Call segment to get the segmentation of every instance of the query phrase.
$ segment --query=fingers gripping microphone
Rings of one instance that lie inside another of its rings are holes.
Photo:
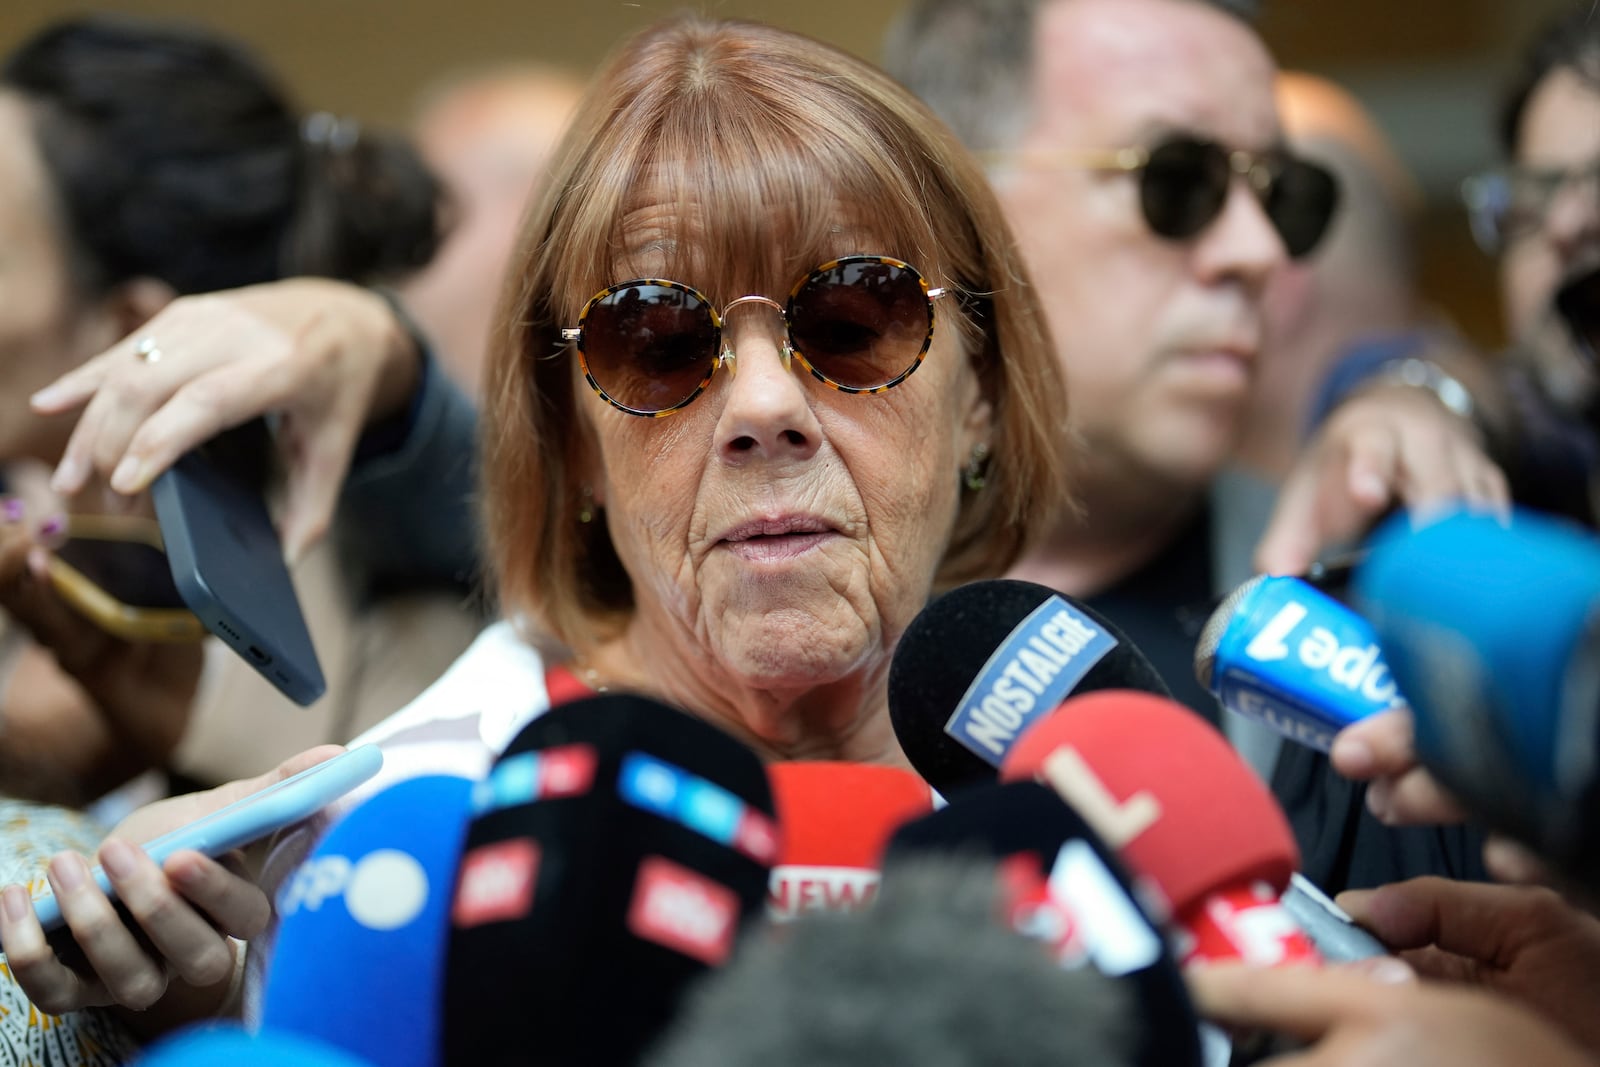
[[[892,832],[906,820],[932,811],[933,797],[928,784],[911,772],[898,768],[832,761],[774,763],[768,766],[783,842],[778,865],[772,870],[768,915],[783,921],[816,911],[854,911],[871,902],[878,888],[881,853]]]
[[[365,1058],[378,1067],[428,1067],[436,1061],[447,921],[473,785],[467,778],[428,776],[402,781],[370,797],[337,821],[279,894],[280,927],[264,993],[262,1019],[267,1027],[311,1037]]]
[[[889,709],[896,736],[914,767],[930,784],[947,795],[963,786],[995,780],[997,769],[1019,736],[1070,696],[1105,688],[1140,689],[1164,695],[1169,693],[1154,667],[1119,629],[1087,607],[1042,585],[1012,580],[973,582],[935,599],[912,622],[896,648],[889,677]]]
[[[727,960],[743,922],[760,912],[780,843],[765,769],[755,754],[716,727],[642,696],[608,694],[559,706],[525,727],[479,786],[462,856],[449,936],[444,997],[444,1062],[490,1066],[528,1063],[530,1056],[548,1067],[630,1065],[670,1018],[688,983]],[[508,1026],[536,1042],[508,1040]]]
[[[1413,532],[1400,523],[1384,528],[1356,579],[1355,592],[1374,622],[1397,677],[1412,701],[1417,757],[1485,821],[1528,842],[1593,886],[1600,882],[1600,545],[1588,532],[1520,511],[1508,527],[1492,517],[1460,513]]]
[[[1315,949],[1278,902],[1298,864],[1298,850],[1285,817],[1265,787],[1216,729],[1176,702],[1144,693],[1107,691],[1076,698],[1027,734],[1012,750],[1001,772],[1007,780],[1040,779],[1053,787],[1154,890],[1184,933],[1180,962],[1241,960],[1258,965],[1315,959]]]
[[[1213,612],[1198,640],[1194,662],[1198,682],[1217,696],[1223,708],[1265,724],[1287,738],[1326,753],[1336,733],[1356,720],[1405,703],[1381,654],[1374,630],[1366,619],[1298,578],[1258,576],[1238,588]]]

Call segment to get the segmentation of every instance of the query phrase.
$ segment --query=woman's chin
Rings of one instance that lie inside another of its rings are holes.
[[[750,619],[726,614],[719,619],[721,636],[712,651],[716,660],[741,683],[753,689],[773,691],[803,690],[829,684],[859,673],[864,663],[870,660],[874,642],[871,628],[855,617],[829,625],[789,609],[778,609]]]

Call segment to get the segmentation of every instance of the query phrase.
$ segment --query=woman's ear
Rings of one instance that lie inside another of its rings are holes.
[[[972,455],[974,449],[981,445],[986,451],[992,449],[995,429],[993,414],[993,403],[985,393],[980,382],[973,391],[972,399],[963,418],[961,444],[963,457]]]

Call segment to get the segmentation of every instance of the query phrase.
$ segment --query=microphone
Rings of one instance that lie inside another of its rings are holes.
[[[933,810],[933,796],[927,783],[909,771],[891,767],[832,761],[771,763],[767,768],[782,834],[782,847],[777,865],[772,869],[767,916],[783,922],[814,911],[854,911],[870,903],[878,888],[881,853],[892,832],[906,820]]]
[[[437,1062],[446,928],[462,841],[469,816],[473,782],[456,776],[427,776],[402,781],[368,798],[337,821],[281,890],[275,904],[281,921],[263,995],[262,1021],[266,1027],[311,1038],[362,1057],[376,1067],[430,1067]]]
[[[765,767],[751,750],[710,724],[643,696],[612,693],[560,705],[525,726],[476,789],[455,892],[446,951],[443,1062],[493,1067],[537,1061],[549,1067],[631,1065],[673,1015],[682,992],[691,982],[729,957],[742,924],[759,913],[766,899],[770,868],[779,855],[779,837]]]
[[[1134,1057],[1136,1045],[1144,1036],[1124,984],[1088,968],[1061,970],[1037,944],[1010,931],[997,921],[1002,902],[994,865],[972,857],[929,856],[899,864],[872,908],[854,914],[808,914],[771,936],[752,938],[735,962],[694,991],[679,1022],[645,1063],[645,1067],[705,1067],[709,1064],[759,1064],[763,1067],[883,1067],[889,1065],[1006,1063],[1009,1067],[1131,1067],[1151,1062]],[[1193,1061],[1171,1060],[1167,1064],[1182,1067]]]
[[[1198,640],[1193,664],[1199,684],[1215,694],[1224,708],[1264,724],[1293,741],[1327,753],[1335,735],[1346,726],[1376,712],[1405,705],[1369,622],[1342,604],[1298,578],[1257,576],[1235,589],[1210,616]]]
[[[1106,688],[1141,689],[1168,696],[1168,691],[1152,664],[1115,625],[1079,602],[1042,585],[1014,580],[991,580],[961,586],[932,601],[913,619],[894,652],[889,675],[889,711],[897,740],[919,774],[946,796],[967,785],[995,781],[996,771],[1017,738],[1069,696]]]
[[[1139,904],[1139,896],[1113,852],[1083,818],[1048,789],[1029,781],[972,788],[961,793],[945,808],[904,825],[891,839],[884,857],[883,897],[893,892],[903,868],[932,856],[996,860],[1008,891],[1005,913],[1016,931],[1047,945],[1060,968],[1093,970],[1126,987],[1136,1021],[1132,1062],[1146,1067],[1203,1063],[1200,1033],[1187,991],[1162,931]]]
[[[1139,876],[1149,901],[1181,928],[1179,963],[1237,961],[1266,965],[1316,960],[1315,948],[1279,903],[1300,858],[1289,824],[1265,786],[1213,727],[1174,701],[1146,693],[1108,691],[1075,698],[1017,742],[1001,770],[1006,781],[1040,779],[1052,787]]]
[[[284,1067],[287,1063],[299,1067],[373,1067],[377,1065],[341,1050],[301,1036],[267,1030],[257,1033],[246,1031],[236,1024],[211,1022],[190,1027],[151,1046],[137,1061],[140,1067],[217,1067],[220,1063],[233,1067]]]
[[[1413,532],[1397,523],[1380,530],[1367,563],[1357,574],[1355,591],[1374,622],[1398,678],[1411,698],[1418,759],[1484,821],[1525,841],[1591,886],[1600,885],[1600,610],[1600,544],[1584,530],[1520,510],[1507,527],[1494,517],[1460,512]]]

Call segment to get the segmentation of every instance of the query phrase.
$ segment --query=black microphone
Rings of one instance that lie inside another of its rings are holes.
[[[773,801],[764,767],[755,754],[718,728],[643,696],[608,694],[563,705],[528,724],[476,789],[453,901],[445,970],[442,1062],[490,1067],[535,1061],[546,1067],[630,1065],[672,1017],[685,987],[729,957],[743,923],[762,912],[779,843]]]
[[[1038,584],[1013,580],[993,580],[970,583],[936,598],[917,615],[900,640],[892,661],[889,679],[889,711],[897,739],[917,772],[946,795],[971,784],[996,781],[998,765],[1021,734],[1071,696],[1102,689],[1137,689],[1165,696],[1171,695],[1153,665],[1119,628],[1075,599]]]
[[[771,1067],[915,1067],[919,1065],[1004,1063],[1011,1067],[1136,1067],[1133,1048],[1142,1035],[1126,986],[1091,969],[1061,970],[1040,945],[1009,930],[997,920],[1005,905],[995,866],[977,857],[929,856],[901,862],[871,908],[857,913],[812,913],[764,938],[751,937],[735,962],[693,991],[678,1022],[658,1049],[644,1061],[645,1067],[706,1067],[711,1064]]]
[[[1017,931],[1048,943],[1060,966],[1094,970],[1127,990],[1128,1014],[1135,1020],[1130,1062],[1143,1067],[1181,1067],[1203,1063],[1199,1025],[1164,930],[1141,907],[1139,895],[1115,854],[1086,821],[1051,790],[1032,781],[966,789],[945,808],[904,825],[891,839],[885,853],[880,894],[890,894],[905,866],[931,855],[977,856],[998,862],[1011,890],[1008,915]],[[1099,1024],[1083,1022],[1091,1031]]]

